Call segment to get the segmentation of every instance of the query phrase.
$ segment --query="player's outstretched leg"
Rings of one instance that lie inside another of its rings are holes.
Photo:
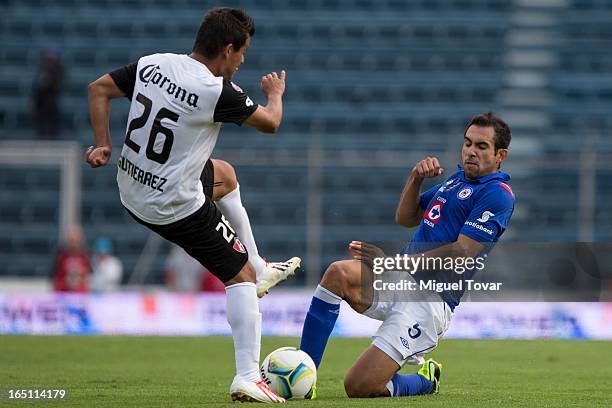
[[[222,160],[213,159],[214,177],[213,199],[220,210],[237,232],[238,236],[247,249],[249,260],[255,269],[257,278],[257,296],[262,297],[272,288],[294,274],[300,266],[301,261],[300,257],[293,257],[284,262],[268,262],[259,255],[257,247],[252,231],[248,215],[241,201],[240,188],[235,171],[230,164]]]
[[[357,313],[365,313],[372,305],[373,294],[371,276],[360,261],[353,260],[333,262],[328,268],[315,292],[304,323],[300,348],[311,356],[315,364],[319,367],[328,341],[338,316],[341,302],[345,300]],[[345,391],[350,398],[390,397],[410,396],[438,392],[441,365],[429,359],[418,374],[405,375],[397,374],[401,364],[373,344],[360,357],[345,378]]]
[[[318,284],[313,297],[304,322],[301,340],[300,349],[307,353],[313,360],[318,369],[319,367],[329,338],[339,315],[341,299],[340,297]]]
[[[304,323],[300,347],[304,351],[312,358],[318,368],[320,365],[326,345],[337,320],[341,301],[345,300],[357,312],[362,313],[371,306],[371,291],[362,290],[361,281],[362,277],[361,270],[362,265],[359,261],[347,260],[332,263],[327,269],[320,283],[316,289]],[[371,287],[365,284],[364,288]]]
[[[246,402],[282,403],[286,401],[274,393],[261,378],[259,370],[259,362],[261,343],[261,315],[259,311],[255,285],[255,272],[251,264],[247,262],[240,272],[233,278],[225,283],[227,299],[227,318],[232,330],[235,351],[236,375],[230,387],[231,399]]]

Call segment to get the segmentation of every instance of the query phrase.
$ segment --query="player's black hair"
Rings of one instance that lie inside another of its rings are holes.
[[[511,131],[510,126],[502,119],[491,111],[486,113],[480,114],[473,117],[465,129],[464,136],[465,136],[470,126],[474,125],[480,127],[494,127],[495,150],[496,152],[500,149],[506,149],[509,147],[511,139]]]
[[[251,17],[246,14],[243,10],[235,8],[221,7],[212,9],[205,15],[196,35],[193,51],[203,55],[207,58],[216,58],[226,45],[232,44],[236,50],[242,48],[247,40],[248,36],[252,37],[255,32],[255,26]]]

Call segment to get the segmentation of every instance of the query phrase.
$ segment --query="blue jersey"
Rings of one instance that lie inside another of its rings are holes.
[[[511,177],[506,173],[498,172],[476,179],[466,179],[462,167],[459,165],[459,170],[445,181],[420,194],[420,205],[424,212],[423,218],[411,242],[402,252],[406,254],[421,253],[443,245],[457,241],[460,234],[487,245],[487,251],[499,238],[506,229],[514,209],[514,195],[507,182]],[[433,276],[431,271],[418,272],[414,274],[415,281],[435,279],[439,282],[450,282],[454,279],[470,279],[474,272],[473,268],[460,276],[454,273],[437,274]],[[464,290],[458,291],[444,291],[439,294],[452,310],[458,305]]]

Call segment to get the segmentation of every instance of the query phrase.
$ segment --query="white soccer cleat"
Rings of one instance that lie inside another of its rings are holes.
[[[301,259],[298,257],[294,257],[284,262],[266,262],[266,266],[261,273],[261,275],[257,277],[256,287],[257,291],[257,296],[260,298],[266,295],[269,291],[272,288],[282,281],[295,274],[296,269],[300,267]]]
[[[274,403],[286,403],[285,399],[279,396],[271,390],[264,380],[260,380],[256,382],[252,381],[247,381],[239,376],[235,376],[230,388],[230,392],[232,401],[249,402]]]

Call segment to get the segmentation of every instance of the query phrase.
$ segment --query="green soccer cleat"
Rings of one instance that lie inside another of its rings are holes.
[[[317,397],[316,386],[316,382],[315,384],[313,384],[311,391],[303,398],[306,399],[315,400]]]
[[[436,394],[439,392],[440,378],[441,374],[442,364],[437,362],[432,359],[428,359],[421,368],[418,372],[418,374],[424,377],[428,380],[432,382],[432,387],[428,394]]]

